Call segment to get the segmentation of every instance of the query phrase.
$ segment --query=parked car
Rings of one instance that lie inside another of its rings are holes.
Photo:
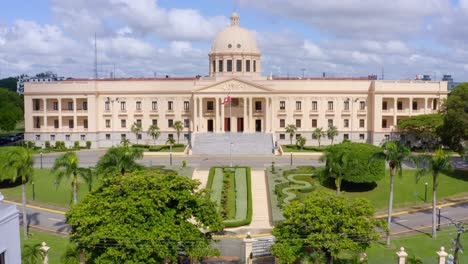
[[[0,145],[2,145],[8,143],[9,141],[7,137],[0,137]]]

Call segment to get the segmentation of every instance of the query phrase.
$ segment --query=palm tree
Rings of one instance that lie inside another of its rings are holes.
[[[416,174],[417,182],[423,176],[428,175],[432,175],[433,184],[432,211],[432,237],[436,239],[436,194],[438,183],[438,177],[441,171],[448,170],[452,170],[451,157],[441,149],[435,151],[434,155],[421,155],[414,158],[416,162],[417,167],[419,168]]]
[[[33,167],[34,161],[31,150],[26,148],[18,147],[11,147],[7,152],[3,158],[1,171],[4,176],[8,178],[14,182],[18,179],[21,179],[22,187],[22,204],[23,224],[24,238],[27,239],[28,237],[28,227],[27,229],[28,222],[26,210],[26,185],[33,177]]]
[[[327,132],[323,131],[323,128],[317,128],[313,131],[312,136],[313,137],[311,138],[319,140],[318,141],[319,147],[321,146],[320,142],[321,138],[325,136]]]
[[[150,126],[147,132],[147,134],[153,138],[154,144],[155,145],[156,145],[156,141],[159,137],[161,133],[159,127],[156,125],[154,124]]]
[[[180,132],[184,129],[183,124],[181,121],[175,121],[173,125],[173,127],[176,131],[177,135],[177,144],[179,144]]]
[[[348,177],[354,173],[357,166],[358,160],[352,154],[348,152],[344,152],[330,151],[326,150],[324,155],[320,157],[320,162],[326,162],[324,173],[329,177],[335,178],[336,194],[339,195],[341,191],[341,184],[343,179]]]
[[[382,146],[382,150],[378,152],[373,153],[370,160],[379,159],[384,160],[388,163],[390,174],[390,186],[388,204],[388,210],[387,223],[388,227],[387,246],[391,245],[390,244],[390,231],[392,215],[393,200],[394,178],[395,174],[398,174],[401,178],[402,174],[402,165],[403,161],[408,159],[411,155],[410,150],[408,147],[402,145],[398,142],[390,141],[386,141]]]
[[[130,144],[130,140],[126,138],[122,138],[120,143],[122,143],[120,144],[124,147],[128,147]]]
[[[166,144],[169,145],[170,145],[170,151],[172,151],[172,147],[175,143],[175,139],[172,137],[168,137],[167,141],[166,139]]]
[[[330,140],[331,138],[331,143],[333,146],[334,136],[335,138],[338,134],[338,131],[336,126],[330,126],[326,132],[327,135]]]
[[[131,127],[131,131],[135,134],[136,137],[136,141],[138,145],[138,136],[142,133],[143,129],[142,128],[141,123],[136,122],[135,121]]]
[[[306,138],[301,136],[302,137],[299,137],[296,141],[296,145],[297,145],[301,148],[299,149],[303,149],[305,144],[306,144]]]
[[[30,245],[24,245],[23,248],[22,259],[22,263],[27,264],[41,264],[43,261],[43,253],[40,248],[41,248],[41,243],[36,243],[38,244]]]
[[[290,143],[292,146],[292,141],[293,137],[297,130],[297,127],[295,125],[291,124],[290,124],[285,127],[285,132],[289,134],[290,138]]]
[[[75,152],[67,152],[61,156],[56,159],[52,170],[56,173],[57,177],[57,184],[65,177],[72,177],[73,199],[73,203],[76,204],[78,203],[77,190],[78,192],[78,177],[81,177],[88,184],[88,188],[91,189],[92,187],[92,181],[93,175],[91,169],[79,168],[79,160]]]
[[[109,148],[105,155],[101,157],[96,166],[98,174],[114,174],[119,173],[123,175],[128,171],[137,170],[141,168],[141,165],[137,164],[136,160],[143,157],[143,152],[141,148],[133,148],[126,146],[120,147],[113,147]]]

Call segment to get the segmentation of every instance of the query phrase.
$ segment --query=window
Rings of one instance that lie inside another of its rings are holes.
[[[302,106],[301,108],[301,101],[296,101],[296,110],[299,110],[297,111],[301,110]]]
[[[242,60],[236,60],[236,71],[238,72],[242,72]]]
[[[207,111],[213,111],[214,109],[214,101],[207,101]]]
[[[223,60],[219,60],[218,63],[218,72],[223,72]]]
[[[140,140],[142,139],[142,134],[137,134],[137,139]]]
[[[50,141],[55,141],[55,135],[50,135]]]
[[[171,127],[169,128],[173,127],[173,119],[168,119],[168,127]]]
[[[285,126],[285,119],[280,119],[280,128],[284,128]]]
[[[359,134],[359,138],[360,140],[364,140],[365,138],[365,134]]]
[[[58,102],[53,102],[53,110],[56,111],[58,110]]]
[[[253,60],[253,72],[256,72],[256,60]]]
[[[184,127],[187,128],[190,126],[190,120],[188,119],[184,119]]]
[[[111,120],[110,119],[106,119],[105,122],[105,124],[106,128],[110,128],[111,124]]]
[[[360,119],[359,122],[359,126],[360,128],[364,128],[365,124],[365,120],[364,119]]]
[[[389,141],[390,139],[390,135],[386,134],[385,133],[384,137],[386,141]]]
[[[212,62],[212,71],[215,72],[216,72],[216,62],[214,59]]]
[[[105,110],[108,111],[110,110],[110,102],[106,101],[105,104]]]
[[[315,128],[317,127],[317,119],[312,119],[312,127]]]
[[[227,60],[227,72],[232,72],[232,60]]]
[[[344,126],[345,128],[349,128],[349,119],[344,119]]]
[[[184,101],[184,109],[185,111],[189,111],[190,109],[190,105],[189,101]]]
[[[111,135],[109,134],[105,134],[105,138],[106,140],[110,140],[111,139]]]
[[[126,128],[126,119],[121,119],[121,128]]]
[[[280,101],[280,110],[285,110],[285,101]]]
[[[349,134],[343,134],[343,140],[349,140]]]
[[[185,133],[184,135],[184,139],[187,140],[191,139],[190,138],[190,134]]]
[[[312,109],[313,111],[317,111],[317,101],[312,101]]]
[[[344,109],[345,111],[349,111],[349,101],[348,100],[344,102]]]
[[[80,135],[80,137],[81,141],[85,141],[86,139],[86,135]]]
[[[382,110],[387,110],[388,109],[388,105],[387,101],[383,101],[382,104]]]
[[[88,107],[87,102],[83,102],[82,105],[83,110],[88,110]]]
[[[382,128],[387,128],[387,120],[386,119],[382,119]]]
[[[365,101],[360,101],[360,108],[358,109],[362,110],[365,110]]]
[[[279,134],[279,136],[280,140],[284,140],[285,138],[285,134]]]
[[[120,103],[121,107],[121,111],[125,111],[126,109],[126,102],[124,101]]]
[[[121,134],[121,141],[127,140],[126,139],[126,134]]]
[[[328,101],[328,110],[332,111],[333,109],[333,101]]]
[[[65,135],[65,139],[66,141],[70,141],[70,135]]]
[[[333,125],[333,119],[328,119],[328,127],[332,127]]]
[[[74,128],[74,120],[69,120],[68,124],[69,122],[69,128]]]
[[[301,136],[301,134],[295,134],[295,139],[298,140]]]
[[[34,127],[36,128],[40,128],[41,126],[40,117],[35,117]]]
[[[173,107],[173,101],[168,101],[168,111],[173,111],[174,110]]]
[[[418,105],[417,101],[413,101],[412,104],[412,110],[418,110]]]
[[[68,102],[68,110],[73,110],[73,102]]]
[[[142,120],[141,119],[137,119],[136,122],[137,126],[142,127]]]
[[[175,138],[174,137],[174,134],[168,134],[168,138],[171,139]]]
[[[433,99],[432,111],[433,110],[437,110],[437,99]]]
[[[297,128],[301,128],[301,119],[296,119],[296,126]]]
[[[60,120],[56,119],[54,121],[54,128],[59,128],[59,121]]]
[[[35,111],[39,111],[40,109],[40,100],[38,99],[33,99],[34,109]]]
[[[141,101],[137,101],[136,104],[136,109],[137,111],[141,111]]]
[[[40,135],[35,135],[35,140],[40,141],[38,140],[42,140],[41,139]]]
[[[85,119],[83,121],[83,126],[86,130],[88,127],[88,121],[89,120]]]
[[[398,101],[397,104],[397,110],[403,110],[403,102],[402,101]]]
[[[246,60],[246,72],[250,72],[250,60]]]
[[[152,110],[156,111],[157,109],[157,101],[152,101]]]
[[[156,125],[157,127],[158,123],[157,121],[159,120],[156,119],[152,119],[152,125]]]
[[[258,111],[262,111],[262,102],[260,101],[255,101],[255,110]]]

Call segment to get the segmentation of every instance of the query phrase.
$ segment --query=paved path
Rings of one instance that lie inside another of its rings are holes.
[[[207,183],[208,179],[209,171],[207,170],[200,170],[196,169],[193,171],[192,178],[192,179],[199,180],[201,184],[199,185],[198,190],[205,188],[206,188]]]

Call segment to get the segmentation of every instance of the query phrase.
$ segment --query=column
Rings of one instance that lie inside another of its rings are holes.
[[[250,236],[250,234],[248,234],[246,238],[243,239],[243,243],[244,247],[243,246],[244,251],[244,255],[245,261],[244,263],[248,264],[252,264],[252,244],[253,240]]]
[[[58,102],[58,115],[59,125],[59,129],[62,130],[62,111],[61,102],[61,98],[59,98],[61,97],[57,98]]]
[[[424,114],[427,114],[427,97],[425,97],[424,100]]]
[[[192,117],[193,115],[192,126],[192,131],[195,132],[197,131],[197,125],[198,117],[197,119],[198,109],[198,101],[196,97],[194,95],[193,100],[193,106],[194,104],[193,110]]]
[[[77,109],[76,98],[73,98],[73,130],[76,131],[77,125]]]
[[[203,100],[203,97],[199,97],[201,98],[198,98],[199,103],[198,110],[198,116],[197,129],[198,131],[202,131],[202,127],[201,123],[203,118],[202,117]]]
[[[409,98],[409,114],[411,117],[412,113],[412,106],[413,98]]]
[[[48,99],[42,99],[43,103],[43,128],[47,130],[47,105],[46,100]]]
[[[220,129],[221,129],[220,132],[225,132],[224,128],[225,116],[225,112],[224,114],[225,108],[223,104],[221,104],[222,100],[221,98],[220,100],[221,114]]]
[[[396,127],[397,123],[397,104],[398,98],[394,98],[394,107],[393,122],[393,126]]]
[[[252,108],[253,99],[254,98],[250,97],[248,99],[248,107],[249,123],[249,132],[252,133],[254,132],[253,125],[254,120],[253,115],[253,106]]]
[[[219,103],[219,99],[218,97],[214,97],[215,101],[214,102],[215,118],[214,123],[214,131],[215,133],[218,132],[219,124],[219,112],[220,108]]]
[[[247,105],[246,98],[245,96],[242,98],[243,102],[243,120],[244,132],[248,131],[247,130],[247,123],[248,125],[247,119],[248,121],[247,112]]]
[[[265,99],[265,130],[264,130],[267,134],[270,130],[270,108],[269,110],[270,104],[270,99],[271,98],[267,97]]]

